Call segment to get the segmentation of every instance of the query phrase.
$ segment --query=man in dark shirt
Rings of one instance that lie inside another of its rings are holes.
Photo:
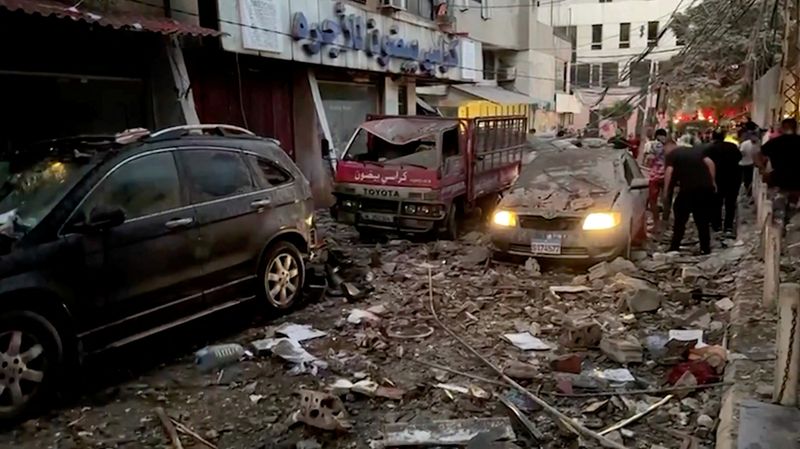
[[[712,135],[712,142],[706,149],[706,156],[713,161],[715,166],[717,191],[715,197],[715,201],[711,216],[711,228],[717,232],[721,230],[722,220],[722,209],[724,204],[725,215],[724,220],[724,233],[733,234],[739,187],[741,182],[741,170],[739,165],[742,155],[739,149],[735,144],[725,141],[725,133],[719,130],[715,130]]]
[[[771,139],[762,146],[761,153],[764,157],[768,158],[771,164],[772,170],[768,178],[768,185],[785,192],[800,191],[800,175],[796,172],[800,166],[800,136],[797,135],[797,121],[791,117],[782,121],[782,134],[776,137]]]
[[[759,168],[764,169],[766,164],[762,158],[768,158],[772,171],[767,174],[767,182],[770,187],[777,189],[777,193],[773,201],[773,211],[777,221],[784,224],[788,222],[800,196],[800,177],[797,173],[797,167],[800,167],[800,138],[797,134],[797,121],[793,118],[788,118],[783,120],[781,127],[781,134],[767,141],[761,148],[761,154],[757,161]]]
[[[669,251],[679,251],[690,213],[697,227],[701,253],[710,254],[710,235],[709,222],[716,189],[715,182],[715,169],[713,161],[705,155],[705,149],[701,146],[690,147],[681,147],[670,152],[666,159],[665,191],[669,191],[673,187],[678,187],[678,192],[673,205],[674,223],[672,240]]]

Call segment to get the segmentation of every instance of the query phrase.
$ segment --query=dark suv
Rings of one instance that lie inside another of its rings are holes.
[[[52,142],[43,149],[18,153],[0,165],[4,183],[0,189],[0,420],[17,419],[37,406],[55,386],[64,367],[79,360],[80,356],[120,346],[256,297],[272,309],[289,309],[299,298],[305,281],[305,263],[314,246],[314,218],[309,183],[275,140],[256,137],[245,130],[224,125],[201,125],[172,128],[152,134],[144,132],[109,138],[80,138]]]

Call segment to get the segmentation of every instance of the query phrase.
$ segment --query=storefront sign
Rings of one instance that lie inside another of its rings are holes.
[[[415,39],[406,40],[400,35],[397,27],[393,25],[387,33],[378,29],[375,19],[370,18],[365,21],[362,17],[354,14],[347,14],[343,3],[337,2],[334,9],[335,18],[322,20],[318,23],[310,23],[303,12],[295,12],[292,17],[291,34],[296,41],[303,42],[303,49],[310,55],[315,55],[325,50],[330,58],[337,58],[345,51],[363,51],[370,57],[375,57],[380,67],[387,67],[392,58],[402,60],[401,72],[411,74],[420,73],[435,77],[437,69],[440,73],[446,73],[450,68],[459,66],[459,39],[440,37],[438,45],[433,48],[420,48],[419,41]]]

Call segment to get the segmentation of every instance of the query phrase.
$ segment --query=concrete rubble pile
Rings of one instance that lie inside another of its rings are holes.
[[[486,235],[473,231],[456,242],[392,240],[364,244],[353,230],[322,218],[319,225],[327,243],[327,294],[287,316],[233,339],[247,350],[241,361],[210,373],[188,366],[182,375],[197,376],[193,382],[209,385],[207,392],[167,403],[183,422],[220,447],[235,447],[248,433],[258,435],[263,447],[543,447],[601,447],[599,441],[576,434],[574,426],[554,418],[530,393],[618,448],[709,448],[718,411],[721,373],[730,354],[721,346],[730,310],[735,252],[717,261],[674,253],[638,254],[635,262],[619,259],[585,268],[562,269],[530,262],[509,263],[492,260]],[[505,380],[439,326],[430,307],[432,298],[440,321],[527,393]],[[226,420],[245,420],[244,430],[213,424],[215,390],[225,390],[218,407],[227,408]]]

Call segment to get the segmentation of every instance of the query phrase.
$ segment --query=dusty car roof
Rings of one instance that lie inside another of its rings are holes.
[[[420,138],[424,137],[454,128],[458,125],[459,121],[456,119],[435,119],[393,118],[382,119],[365,122],[360,128],[386,141],[396,145],[404,145]]]
[[[510,194],[505,197],[501,203],[502,207],[514,207],[571,211],[592,207],[610,207],[621,187],[619,168],[622,153],[616,150],[580,148],[567,148],[562,150],[544,151],[538,153],[523,169]]]

